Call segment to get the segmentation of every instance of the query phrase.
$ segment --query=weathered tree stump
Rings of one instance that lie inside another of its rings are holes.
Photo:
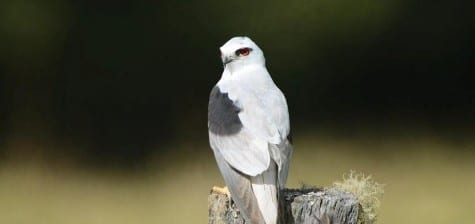
[[[280,224],[362,224],[363,222],[361,207],[355,196],[349,193],[333,189],[286,189],[282,192],[281,203],[281,211]],[[226,195],[213,192],[209,196],[208,200],[209,204],[209,224],[243,224],[245,223],[238,210],[230,198]]]

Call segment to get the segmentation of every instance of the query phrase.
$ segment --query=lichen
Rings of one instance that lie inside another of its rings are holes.
[[[375,224],[377,220],[378,210],[380,206],[380,199],[384,192],[384,185],[378,183],[373,180],[371,176],[366,176],[362,173],[357,173],[354,171],[350,171],[350,173],[343,176],[343,181],[333,183],[333,187],[340,190],[349,192],[353,194],[358,200],[362,208],[363,212],[363,218],[362,223],[367,224]]]

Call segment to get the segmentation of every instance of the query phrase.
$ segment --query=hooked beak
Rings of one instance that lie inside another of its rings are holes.
[[[225,56],[222,57],[223,66],[225,67],[226,65],[234,60],[234,58]]]

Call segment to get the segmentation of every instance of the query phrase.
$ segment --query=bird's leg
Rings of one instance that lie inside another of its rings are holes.
[[[212,192],[218,193],[219,194],[223,194],[227,195],[228,198],[231,198],[231,195],[229,191],[227,186],[222,187],[222,188],[217,186],[213,186],[212,188]]]

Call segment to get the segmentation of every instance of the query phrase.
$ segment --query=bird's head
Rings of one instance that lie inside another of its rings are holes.
[[[233,70],[238,67],[246,65],[255,64],[264,65],[265,61],[264,56],[262,51],[250,38],[246,37],[234,37],[228,41],[222,46],[220,48],[222,62],[224,67]]]

